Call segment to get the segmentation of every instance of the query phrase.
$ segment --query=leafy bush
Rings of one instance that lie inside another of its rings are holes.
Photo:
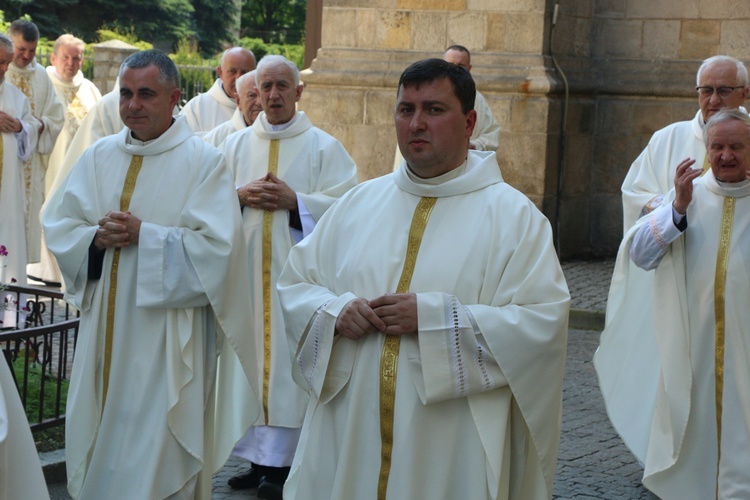
[[[97,31],[98,38],[98,42],[103,42],[111,40],[119,40],[134,46],[140,50],[148,50],[153,48],[153,45],[147,42],[138,39],[134,27],[125,28],[115,25],[105,25]]]

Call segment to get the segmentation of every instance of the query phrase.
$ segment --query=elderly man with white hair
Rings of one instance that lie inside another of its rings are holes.
[[[650,327],[654,317],[653,300],[653,275],[632,266],[628,273],[623,272],[629,261],[628,250],[621,246],[618,255],[607,307],[606,324],[594,362],[597,369],[601,389],[615,428],[623,437],[638,458],[644,462],[647,444],[640,429],[649,425],[653,417],[659,360],[656,354],[656,342]],[[699,108],[693,120],[677,122],[655,132],[645,149],[633,163],[622,185],[623,219],[623,232],[627,233],[640,217],[649,213],[662,204],[664,196],[671,190],[677,165],[685,158],[693,158],[704,173],[708,170],[708,158],[704,137],[704,129],[707,121],[721,108],[741,108],[748,94],[748,72],[744,64],[736,58],[724,55],[717,55],[703,61],[696,74],[696,86]],[[618,372],[623,360],[631,358],[639,360],[641,380],[624,385],[619,382]],[[619,327],[626,325],[627,335],[619,335]],[[624,414],[617,409],[629,409]]]
[[[334,202],[357,183],[356,165],[339,141],[312,125],[305,113],[295,110],[303,90],[296,65],[282,56],[267,55],[257,64],[256,77],[263,110],[251,127],[230,135],[223,146],[227,164],[233,173],[247,241],[251,276],[251,293],[248,303],[254,321],[247,329],[254,336],[259,357],[257,379],[263,405],[263,425],[253,427],[235,448],[234,454],[251,461],[251,470],[230,479],[229,484],[235,488],[258,488],[259,498],[281,498],[282,486],[287,476],[296,448],[307,400],[306,393],[292,381],[291,353],[285,332],[285,325],[276,289],[276,282],[292,246],[310,233],[315,225]],[[219,377],[229,377],[232,368],[222,352]],[[237,370],[234,380],[246,384]]]
[[[747,326],[750,322],[750,276],[746,267],[750,259],[750,117],[737,109],[724,109],[709,117],[705,132],[710,168],[704,175],[698,159],[689,157],[677,164],[673,188],[650,215],[641,219],[626,235],[623,246],[632,261],[620,270],[626,274],[636,266],[654,272],[654,310],[659,311],[648,328],[655,339],[655,355],[660,362],[653,383],[657,388],[654,398],[640,403],[651,407],[653,417],[634,438],[643,445],[644,485],[663,499],[750,498],[750,408],[746,402],[750,377],[750,345],[747,341]],[[624,388],[641,381],[643,362],[623,352],[621,363],[613,367],[620,386]],[[621,320],[620,328],[609,333],[626,337],[634,335],[633,325]],[[612,418],[625,419],[637,409],[609,407]],[[627,435],[626,443],[633,449],[635,440]]]
[[[203,136],[204,140],[216,147],[220,147],[223,142],[229,135],[252,125],[260,112],[262,111],[262,107],[256,83],[255,75],[256,71],[254,70],[241,76],[236,80],[237,98],[237,108],[229,121],[218,126]]]

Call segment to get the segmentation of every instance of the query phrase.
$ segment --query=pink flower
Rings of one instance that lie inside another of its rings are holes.
[[[13,284],[17,283],[17,280],[15,278],[11,278],[11,284]]]
[[[0,245],[0,256],[7,256],[8,254],[7,247],[6,249],[5,245]]]

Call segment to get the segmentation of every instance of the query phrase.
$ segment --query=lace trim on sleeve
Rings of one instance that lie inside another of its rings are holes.
[[[332,299],[323,304],[318,308],[313,316],[313,320],[308,331],[308,338],[305,342],[305,346],[300,351],[296,359],[298,365],[303,375],[310,387],[313,387],[314,378],[319,358],[320,346],[322,342],[324,315],[322,312],[332,301]]]

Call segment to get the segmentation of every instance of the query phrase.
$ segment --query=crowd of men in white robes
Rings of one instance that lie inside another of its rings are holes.
[[[116,89],[104,97],[80,72],[84,42],[67,34],[57,39],[49,68],[41,68],[34,56],[40,34],[32,22],[19,20],[0,39],[0,209],[24,222],[0,227],[0,242],[9,247],[4,276],[63,283],[67,298],[81,311],[81,324],[68,402],[66,455],[69,490],[74,498],[210,498],[211,475],[233,454],[248,461],[248,468],[229,480],[231,488],[256,490],[259,498],[551,498],[559,434],[569,295],[553,246],[549,224],[531,202],[504,182],[495,157],[501,129],[470,76],[471,58],[465,46],[450,46],[441,58],[412,63],[400,77],[394,118],[398,147],[395,173],[357,185],[357,167],[339,141],[313,125],[297,106],[304,89],[297,66],[279,55],[258,60],[240,46],[224,51],[213,87],[179,109],[179,81],[175,65],[160,51],[137,52],[122,64]],[[749,285],[745,199],[750,192],[750,121],[742,105],[749,91],[746,66],[734,58],[716,55],[700,65],[696,83],[700,109],[693,120],[658,130],[623,182],[624,234],[608,303],[607,323],[595,361],[607,408],[616,429],[645,468],[643,484],[663,498],[750,497],[747,373],[749,353],[742,335]],[[0,453],[17,448],[29,475],[13,473],[0,454],[0,493],[7,499],[24,494],[23,483],[39,483],[38,462],[24,433],[11,444],[0,431]],[[18,405],[0,366],[0,393],[18,424]]]

